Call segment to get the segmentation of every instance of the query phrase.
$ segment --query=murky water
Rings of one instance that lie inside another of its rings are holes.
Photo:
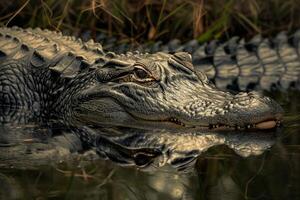
[[[164,149],[164,153],[144,168],[129,166],[136,164],[130,162],[123,164],[128,166],[121,166],[109,160],[95,159],[93,153],[87,153],[83,156],[76,155],[72,158],[63,148],[76,149],[78,145],[72,134],[65,133],[63,141],[58,134],[50,140],[47,136],[48,131],[30,124],[23,126],[15,125],[11,127],[1,126],[0,131],[1,138],[0,177],[0,199],[123,199],[251,199],[300,199],[300,103],[300,92],[269,94],[282,104],[285,110],[284,127],[276,133],[197,134],[184,133],[180,134],[161,133],[156,135],[144,135],[143,138],[147,138],[148,146]],[[42,141],[32,141],[32,129]],[[131,142],[134,148],[143,147],[143,142]],[[38,149],[51,149],[55,149],[44,154]],[[17,152],[22,152],[22,156],[12,157]],[[65,139],[73,142],[66,147]],[[21,139],[27,145],[17,145]],[[56,157],[56,162],[49,162]],[[129,138],[134,138],[134,132]],[[47,142],[43,141],[44,137]],[[6,139],[9,143],[5,143]]]

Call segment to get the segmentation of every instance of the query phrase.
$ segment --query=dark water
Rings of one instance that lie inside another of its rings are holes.
[[[97,159],[91,160],[94,155],[78,156],[71,157],[58,149],[57,139],[49,142],[57,150],[49,154],[42,155],[33,163],[31,155],[35,155],[34,150],[23,149],[17,145],[1,145],[0,172],[0,199],[147,199],[239,199],[300,199],[300,93],[285,93],[269,94],[282,104],[285,110],[284,127],[276,133],[239,133],[229,135],[204,135],[182,136],[172,135],[160,136],[170,139],[162,141],[152,136],[144,136],[152,140],[154,144],[167,143],[168,153],[146,168],[128,167],[120,166],[108,160]],[[0,134],[8,138],[13,134],[19,138],[24,137],[33,127],[29,124],[25,126],[16,126],[12,128],[1,127]],[[23,156],[12,158],[14,152],[25,152]],[[51,162],[46,158],[58,156],[57,162]],[[37,134],[43,134],[47,139],[47,131],[38,131]],[[44,148],[42,141],[35,149]],[[26,143],[30,144],[34,142],[28,139]],[[71,141],[72,135],[67,135]],[[185,156],[188,150],[190,156]],[[38,163],[38,167],[34,166]]]

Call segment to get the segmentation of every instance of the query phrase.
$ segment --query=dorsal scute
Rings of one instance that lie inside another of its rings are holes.
[[[91,66],[95,63],[95,61],[105,56],[101,44],[95,42],[91,40],[85,43],[80,39],[78,39],[72,36],[66,36],[57,31],[43,30],[39,28],[31,29],[32,28],[24,29],[17,27],[8,28],[6,27],[0,27],[0,51],[7,56],[13,59],[26,59],[35,67],[49,67],[49,69],[61,74],[62,77],[74,77],[83,70]]]
[[[55,72],[59,74],[60,74],[61,77],[66,78],[72,78],[74,77],[81,72],[85,70],[90,69],[92,70],[94,65],[92,65],[85,60],[84,57],[80,56],[77,55],[72,52],[70,52],[65,55],[56,59],[55,62],[56,63],[51,66],[49,66],[50,69]]]

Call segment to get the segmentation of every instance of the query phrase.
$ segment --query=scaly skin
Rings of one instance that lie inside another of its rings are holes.
[[[215,131],[231,131],[237,129],[270,129],[275,127],[282,118],[282,108],[273,100],[254,92],[234,94],[222,91],[211,84],[205,74],[196,70],[192,63],[192,58],[188,53],[180,52],[172,54],[160,52],[152,54],[129,53],[117,55],[113,53],[104,53],[100,44],[92,42],[84,43],[71,37],[63,36],[59,33],[38,29],[0,28],[0,102],[2,115],[0,119],[3,123],[15,122],[21,119],[25,122],[36,120],[45,124],[55,121],[61,122],[62,126],[71,128],[88,146],[102,147],[100,141],[106,140],[96,131],[86,126],[93,127],[105,135],[111,133],[113,127],[126,129],[131,128],[148,131],[161,130],[210,132]],[[13,112],[17,109],[29,110],[24,116]],[[157,155],[155,151],[147,154]]]

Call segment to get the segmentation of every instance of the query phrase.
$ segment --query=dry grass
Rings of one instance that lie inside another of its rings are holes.
[[[187,40],[191,38],[195,38],[202,42],[214,38],[227,37],[233,35],[241,35],[250,37],[258,33],[269,35],[282,30],[293,30],[300,27],[300,0],[212,0],[208,1],[202,0],[143,0],[139,1],[129,0],[124,1],[114,0],[89,0],[85,1],[77,0],[13,0],[13,1],[0,1],[0,25],[5,25],[9,26],[16,25],[23,27],[39,27],[60,30],[66,30],[75,35],[89,29],[92,33],[94,37],[98,32],[104,32],[111,36],[135,41],[168,40],[171,38],[179,38],[183,40]]]

